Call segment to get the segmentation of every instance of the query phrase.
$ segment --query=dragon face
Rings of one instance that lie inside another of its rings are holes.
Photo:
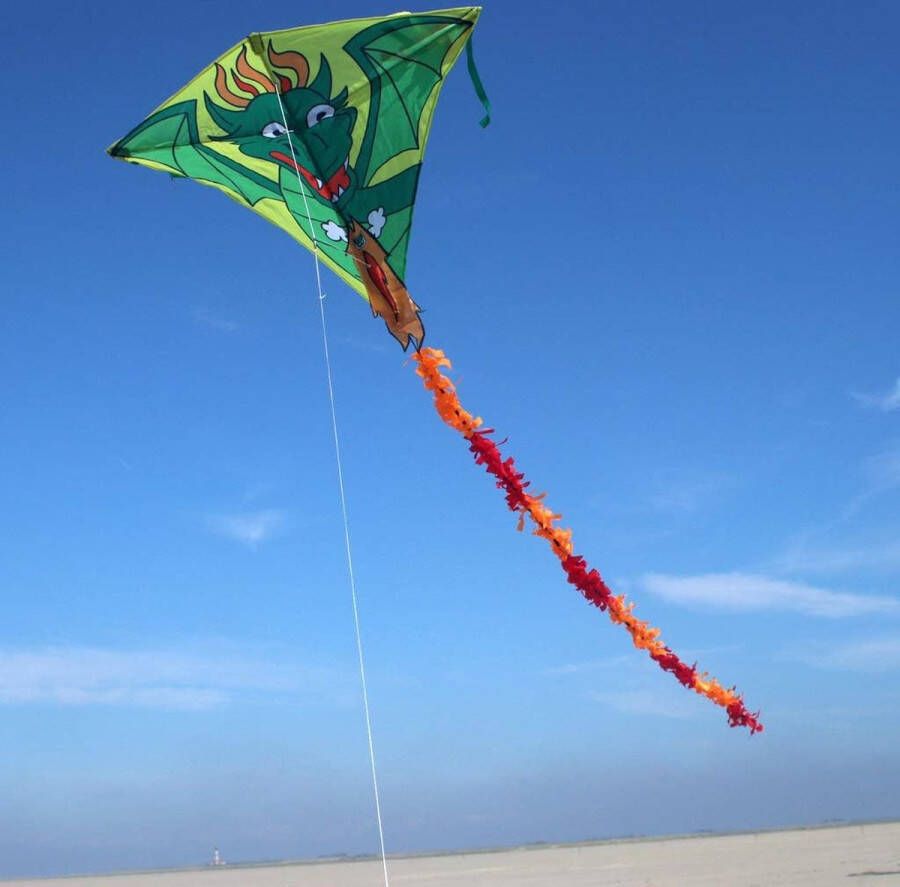
[[[357,109],[347,106],[347,89],[331,98],[331,74],[327,62],[323,58],[318,77],[308,86],[298,86],[282,93],[284,115],[277,94],[267,92],[257,95],[241,110],[224,109],[206,96],[206,107],[215,123],[227,133],[221,139],[237,143],[240,151],[249,156],[275,163],[293,175],[300,174],[322,203],[343,204],[356,188],[355,174],[348,162],[352,143],[352,132],[357,116]]]

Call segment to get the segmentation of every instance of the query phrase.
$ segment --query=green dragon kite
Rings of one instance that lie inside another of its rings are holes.
[[[402,13],[384,18],[363,19],[252,35],[226,52],[107,151],[113,156],[216,187],[293,235],[367,300],[403,347],[420,346],[425,333],[417,309],[403,283],[412,216],[420,168],[436,102],[445,77],[469,39],[481,8],[469,7],[418,14]],[[486,102],[470,56],[470,71],[480,96]]]
[[[753,734],[763,729],[757,713],[749,712],[739,693],[679,658],[660,638],[660,631],[637,617],[623,595],[616,595],[574,549],[571,532],[557,525],[559,517],[535,494],[511,457],[505,458],[483,423],[464,408],[443,369],[451,365],[442,351],[422,346],[424,331],[417,308],[403,284],[410,227],[420,168],[434,109],[443,80],[465,46],[475,90],[489,108],[471,56],[471,33],[481,9],[472,7],[419,14],[405,14],[254,35],[232,48],[108,150],[114,156],[213,185],[289,232],[366,298],[404,349],[414,344],[413,360],[442,420],[463,436],[477,463],[489,472],[522,526],[528,519],[559,560],[568,580],[586,600],[628,631],[634,644],[683,685],[726,710],[730,726],[746,726]]]

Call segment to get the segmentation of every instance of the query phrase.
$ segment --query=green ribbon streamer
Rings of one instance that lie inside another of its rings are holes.
[[[474,57],[473,44],[471,36],[466,44],[467,64],[468,72],[474,89],[486,112],[485,117],[478,122],[483,129],[489,125],[491,118],[491,105],[478,72]]]

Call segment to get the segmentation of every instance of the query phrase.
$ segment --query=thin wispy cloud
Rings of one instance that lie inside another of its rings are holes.
[[[862,465],[862,470],[866,483],[864,489],[852,499],[842,511],[837,520],[832,522],[831,526],[837,526],[857,518],[864,509],[883,496],[896,490],[900,485],[900,445],[895,445],[867,458]]]
[[[648,690],[635,689],[607,692],[594,692],[589,695],[591,699],[625,713],[680,719],[690,718],[694,714],[688,702],[679,698],[668,695],[658,694]]]
[[[231,319],[222,316],[202,307],[197,307],[193,313],[193,317],[196,323],[221,332],[232,333],[239,329],[239,324]]]
[[[865,487],[848,503],[832,526],[840,525],[858,517],[862,510],[876,500],[900,487],[900,445],[895,444],[865,459],[862,464],[862,473],[865,479]]]
[[[815,667],[827,669],[867,672],[886,672],[900,669],[900,635],[889,635],[864,639],[860,639],[832,645],[789,651],[785,655]]]
[[[879,529],[868,528],[867,538],[860,538],[858,528],[854,533],[856,541],[850,541],[851,526],[864,527],[863,519],[865,511],[895,495],[900,487],[900,445],[896,444],[864,459],[859,469],[864,482],[862,489],[848,501],[832,519],[808,528],[790,541],[784,552],[771,561],[772,570],[792,572],[823,572],[860,568],[889,569],[900,565],[900,535],[889,536],[890,527],[884,526]]]
[[[898,378],[891,390],[880,394],[875,394],[853,393],[852,396],[858,403],[867,408],[874,409],[884,412],[891,412],[896,410],[900,410],[900,378]]]
[[[543,674],[547,676],[562,676],[588,673],[606,670],[628,668],[632,665],[633,658],[629,656],[617,656],[604,659],[562,664],[544,669]]]
[[[218,535],[234,540],[254,549],[260,544],[275,535],[285,525],[285,513],[275,508],[255,511],[226,514],[217,514],[208,516],[207,521],[209,528]]]
[[[715,503],[734,483],[733,479],[724,474],[712,473],[706,475],[675,479],[659,487],[650,495],[649,502],[652,509],[660,512],[685,515],[694,513],[702,508]]]
[[[900,615],[900,599],[885,596],[863,595],[831,590],[799,582],[772,578],[760,575],[733,572],[683,576],[648,574],[641,578],[640,585],[648,592],[676,604],[739,612],[787,611],[827,618],[837,618],[869,614]]]
[[[900,446],[893,446],[869,458],[864,465],[865,471],[875,491],[882,492],[900,485]]]
[[[776,561],[778,569],[790,572],[817,573],[830,573],[857,570],[900,570],[900,533],[896,538],[843,546],[820,543],[813,545],[803,541],[794,544]]]
[[[171,650],[116,650],[77,646],[28,649],[0,649],[0,704],[42,703],[69,706],[97,705],[138,707],[188,711],[219,707],[241,696],[272,696],[322,688],[334,680],[327,669],[305,669],[295,666],[281,666],[237,654],[232,649],[200,655]]]
[[[390,350],[388,346],[374,339],[371,341],[354,336],[342,335],[335,338],[336,344],[346,346],[354,350],[378,353],[386,353]]]
[[[263,498],[271,496],[275,490],[275,485],[270,481],[260,481],[248,485],[243,492],[242,499],[244,503],[249,504],[256,502]]]

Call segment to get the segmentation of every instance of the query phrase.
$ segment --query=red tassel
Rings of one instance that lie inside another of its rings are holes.
[[[532,496],[526,492],[531,483],[517,470],[513,457],[504,458],[498,446],[491,438],[492,429],[476,430],[481,422],[463,409],[451,381],[439,371],[450,364],[443,353],[426,347],[412,357],[418,362],[417,372],[435,396],[436,407],[442,419],[466,438],[476,463],[494,477],[497,488],[503,490],[508,508],[519,515],[519,530],[527,514],[535,526],[535,534],[549,541],[565,572],[569,583],[575,586],[589,603],[607,613],[614,622],[623,624],[637,647],[645,650],[662,669],[670,673],[684,686],[708,698],[725,709],[731,727],[747,727],[753,735],[764,730],[756,714],[750,713],[734,689],[726,690],[716,680],[698,672],[696,665],[688,666],[659,639],[660,631],[633,616],[633,605],[613,593],[596,570],[589,567],[584,558],[572,552],[571,532],[554,526],[560,518],[542,503],[543,496]]]

